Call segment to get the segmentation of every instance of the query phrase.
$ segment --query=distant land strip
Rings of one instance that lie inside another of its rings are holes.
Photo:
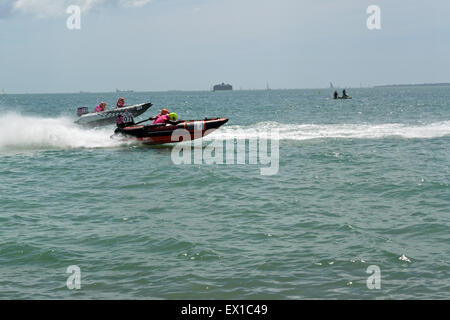
[[[450,83],[424,83],[422,84],[403,84],[387,85],[383,85],[375,86],[376,88],[385,87],[410,87],[427,86],[450,86]]]

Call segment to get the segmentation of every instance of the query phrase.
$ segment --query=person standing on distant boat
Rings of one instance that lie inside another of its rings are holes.
[[[333,99],[338,99],[338,93],[335,89],[334,93],[333,97],[335,98]]]
[[[101,112],[105,110],[106,109],[106,105],[108,105],[104,102],[102,102],[95,108],[94,112]]]
[[[348,97],[346,93],[346,91],[344,88],[342,95],[343,98],[347,98]]]
[[[125,107],[125,102],[124,98],[120,97],[117,102],[116,107],[119,108]]]

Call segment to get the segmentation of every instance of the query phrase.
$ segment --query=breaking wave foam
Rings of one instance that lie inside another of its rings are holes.
[[[74,124],[72,119],[66,118],[43,118],[23,115],[11,113],[0,116],[0,150],[20,150],[53,149],[84,148],[91,148],[112,147],[119,146],[120,142],[109,139],[112,133],[110,129],[84,129]]]
[[[208,139],[247,139],[267,137],[267,132],[273,132],[269,139],[290,140],[304,140],[334,138],[349,139],[378,139],[392,137],[397,137],[409,139],[426,139],[443,137],[450,135],[450,120],[422,125],[392,124],[338,124],[326,125],[304,124],[282,124],[275,122],[263,122],[250,126],[225,126],[216,131],[214,135],[206,137]],[[274,135],[274,130],[278,130],[278,135]]]

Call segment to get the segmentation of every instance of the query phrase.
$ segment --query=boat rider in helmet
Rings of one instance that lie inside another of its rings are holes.
[[[116,107],[119,108],[125,107],[125,99],[122,97],[120,97],[117,102]]]
[[[171,112],[169,115],[169,119],[168,123],[173,124],[178,124],[178,120],[177,122],[178,117],[176,113],[175,112]]]
[[[107,104],[105,102],[101,102],[95,109],[94,112],[100,112],[105,111],[106,107]]]
[[[157,116],[151,119],[155,121],[153,121],[152,124],[163,124],[170,120],[169,115],[169,110],[167,109],[162,109],[160,114],[156,115]]]
[[[338,99],[338,93],[335,89],[333,96],[334,99]]]

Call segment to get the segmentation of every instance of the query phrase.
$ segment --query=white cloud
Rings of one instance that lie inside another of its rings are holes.
[[[39,18],[45,18],[49,16],[55,16],[64,13],[63,1],[41,0],[16,0],[13,4],[13,12],[18,12],[33,15]]]
[[[67,7],[71,5],[77,5],[81,7],[82,12],[87,12],[94,8],[112,4],[127,8],[132,8],[141,7],[149,3],[152,0],[118,0],[110,1],[102,0],[13,0],[12,9],[12,13],[18,13],[32,15],[38,18],[43,18],[56,17],[64,15]]]
[[[120,0],[120,4],[127,8],[141,7],[149,3],[152,0]]]
[[[86,12],[93,8],[94,7],[103,5],[106,1],[104,0],[85,0],[80,2],[84,2],[80,5],[82,10],[82,11]],[[73,0],[72,1],[73,3]]]

